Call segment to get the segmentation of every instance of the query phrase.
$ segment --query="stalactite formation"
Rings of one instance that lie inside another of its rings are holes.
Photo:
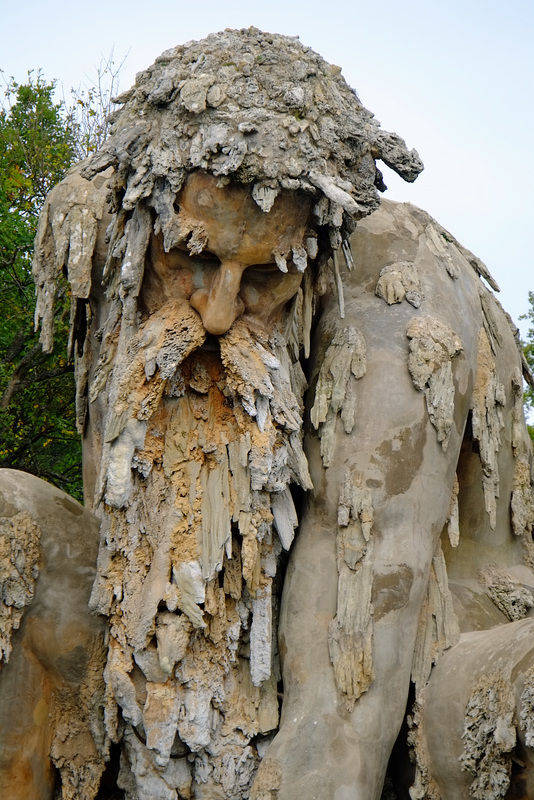
[[[439,542],[433,558],[427,591],[421,610],[412,667],[412,680],[418,693],[424,688],[429,679],[432,666],[437,660],[443,651],[451,647],[459,641],[459,627],[457,618],[453,609],[452,598],[448,583],[445,559]]]
[[[392,264],[385,267],[381,270],[376,288],[376,294],[387,302],[389,305],[402,302],[404,299],[416,308],[419,308],[424,298],[417,269],[413,263],[404,261]]]
[[[472,398],[472,416],[473,436],[480,444],[480,458],[483,468],[483,482],[486,510],[490,518],[490,525],[494,529],[496,525],[496,500],[499,495],[499,474],[497,457],[501,444],[500,432],[504,426],[503,411],[506,401],[504,386],[498,379],[490,342],[485,331],[481,330],[479,336],[479,350],[476,381]]]
[[[357,700],[369,687],[373,680],[372,653],[373,614],[371,597],[373,582],[373,542],[372,538],[373,516],[372,492],[347,471],[341,491],[338,510],[337,563],[339,577],[336,615],[329,628],[329,650],[338,689],[345,700],[348,709],[352,710]]]
[[[416,388],[425,393],[426,405],[430,419],[436,430],[438,439],[446,451],[453,420],[455,391],[451,363],[452,359],[461,353],[463,348],[459,337],[439,320],[429,317],[415,317],[408,326],[407,336],[410,340],[410,352],[408,362],[408,367]]]
[[[129,398],[124,407],[111,404],[105,437],[111,452],[102,462],[102,490],[107,513],[102,524],[106,545],[101,551],[92,604],[111,619],[112,640],[106,675],[109,704],[117,703],[130,726],[144,730],[150,755],[145,758],[146,779],[162,785],[157,796],[163,796],[175,733],[185,745],[194,780],[206,787],[224,787],[226,797],[242,797],[244,772],[254,773],[256,758],[247,741],[275,730],[278,725],[276,627],[276,608],[272,588],[281,551],[290,547],[298,521],[289,486],[295,482],[308,489],[311,484],[301,442],[302,380],[279,334],[268,341],[238,322],[220,342],[220,354],[209,351],[187,358],[188,345],[181,350],[179,331],[173,330],[173,375],[166,375],[165,325],[157,338],[151,335],[151,351],[132,340],[118,372],[116,398]],[[138,670],[144,675],[146,699],[141,705],[135,683]],[[108,732],[115,741],[120,734],[116,713],[108,717]],[[189,341],[193,327],[183,312],[175,315]],[[160,368],[143,381],[149,358]],[[157,411],[144,417],[153,396],[158,398]],[[126,740],[139,750],[134,736]],[[141,325],[139,339],[148,338]]]
[[[346,433],[350,434],[353,429],[356,411],[356,400],[354,392],[353,380],[364,376],[366,369],[366,354],[365,342],[361,334],[351,325],[336,333],[326,351],[319,374],[316,387],[314,404],[311,410],[311,421],[315,429],[319,431],[321,439],[321,453],[324,466],[330,465],[333,452],[335,428],[339,414]]]

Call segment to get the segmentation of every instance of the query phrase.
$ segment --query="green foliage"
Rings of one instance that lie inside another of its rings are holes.
[[[39,213],[49,189],[62,178],[75,156],[75,128],[72,117],[61,103],[54,103],[54,83],[47,83],[40,73],[29,72],[26,84],[19,84],[12,80],[7,83],[0,115],[0,466],[25,470],[49,480],[75,496],[81,498],[81,452],[78,434],[75,429],[73,367],[66,360],[68,330],[67,289],[62,287],[57,305],[57,330],[53,352],[47,356],[43,353],[33,328],[35,295],[31,272],[33,242]]]
[[[530,325],[527,336],[527,340],[523,344],[523,350],[528,364],[532,373],[534,374],[534,292],[529,292],[529,301],[530,307],[526,314],[520,318],[529,321]],[[528,386],[524,395],[525,409],[527,413],[534,411],[534,387]],[[531,437],[534,442],[534,425],[527,425]]]

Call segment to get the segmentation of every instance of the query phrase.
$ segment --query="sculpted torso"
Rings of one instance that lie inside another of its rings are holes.
[[[521,358],[509,321],[479,276],[485,267],[423,211],[389,201],[359,223],[351,239],[352,260],[339,231],[348,231],[345,210],[364,215],[343,187],[313,173],[313,186],[330,193],[318,201],[314,191],[237,182],[197,168],[175,190],[155,181],[152,194],[133,200],[136,187],[111,169],[88,182],[76,168],[49,196],[37,241],[37,275],[46,334],[47,262],[68,270],[77,320],[77,405],[83,437],[86,504],[100,519],[100,546],[91,598],[71,586],[73,619],[86,604],[101,617],[87,616],[88,636],[98,637],[102,618],[107,627],[107,663],[101,678],[102,702],[80,702],[96,741],[90,770],[72,769],[53,720],[45,726],[36,768],[48,776],[34,797],[52,798],[51,762],[58,769],[64,798],[109,800],[119,789],[127,800],[352,800],[522,797],[529,788],[534,668],[529,640],[533,599],[531,454],[522,414]],[[47,659],[29,639],[11,658],[42,665],[29,682],[47,681],[56,646],[52,636]],[[0,766],[7,797],[19,762],[16,746]],[[109,214],[106,199],[110,186],[124,206]],[[39,607],[30,604],[23,619],[39,618]],[[89,546],[84,559],[88,571],[96,560]]]
[[[522,385],[516,345],[504,314],[454,243],[447,243],[434,219],[413,207],[385,202],[380,210],[360,224],[351,241],[356,270],[344,274],[345,318],[340,320],[335,298],[327,294],[314,340],[309,406],[313,424],[320,394],[333,395],[322,407],[318,436],[311,425],[305,442],[313,485],[286,573],[280,629],[284,684],[281,729],[268,754],[284,775],[278,797],[380,797],[387,763],[397,797],[409,797],[451,799],[468,796],[473,782],[478,779],[478,797],[520,797],[531,779],[524,741],[528,716],[519,711],[532,666],[531,621],[510,622],[529,615],[532,602],[530,447],[525,431],[514,422],[521,417]],[[404,729],[395,756],[391,755],[409,697],[410,681],[417,701],[408,735],[417,766],[410,766]],[[488,686],[499,696],[502,680],[511,696],[507,713],[488,708]],[[465,739],[466,707],[478,690],[478,705],[469,720],[470,731],[485,730],[476,745]],[[348,373],[356,342],[365,342],[366,369]],[[492,749],[493,735],[506,717],[507,741]],[[499,626],[495,639],[468,633]],[[338,415],[333,433],[329,430],[336,390]],[[476,684],[485,674],[490,676],[482,693]],[[425,691],[433,662],[439,663]],[[501,606],[494,601],[501,589]]]

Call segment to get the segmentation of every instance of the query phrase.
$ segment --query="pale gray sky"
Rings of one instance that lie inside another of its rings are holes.
[[[386,129],[402,134],[409,146],[416,147],[425,163],[425,171],[413,185],[405,184],[385,169],[389,198],[410,201],[424,208],[485,262],[501,287],[500,300],[516,321],[528,308],[528,290],[534,290],[534,276],[531,234],[534,206],[532,187],[534,179],[534,115],[532,99],[534,80],[534,5],[531,0],[466,0],[387,0],[334,0],[319,2],[315,0],[195,0],[95,0],[81,4],[57,0],[26,0],[17,4],[3,0],[0,36],[0,69],[22,82],[28,69],[42,69],[47,79],[57,78],[67,97],[71,88],[95,76],[96,65],[114,49],[118,62],[128,53],[121,79],[122,90],[132,84],[136,73],[150,64],[163,50],[218,30],[253,25],[267,31],[295,35],[329,61],[342,67],[345,78]]]

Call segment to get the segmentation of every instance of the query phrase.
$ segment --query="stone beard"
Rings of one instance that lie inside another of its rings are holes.
[[[297,356],[302,332],[303,291],[299,290],[281,326],[268,336],[261,327],[240,317],[221,338],[207,337],[199,317],[186,302],[168,302],[146,320],[126,345],[126,357],[118,359],[109,379],[109,398],[102,459],[100,494],[104,502],[101,551],[91,605],[110,620],[109,656],[105,674],[107,693],[105,716],[108,736],[126,743],[119,783],[132,797],[165,797],[172,788],[187,798],[195,782],[194,797],[242,798],[278,720],[277,684],[280,678],[276,640],[278,566],[282,550],[288,550],[298,521],[290,485],[312,486],[302,446],[302,403],[306,382]]]
[[[105,731],[111,741],[123,743],[119,781],[128,798],[212,797],[241,798],[247,795],[258,764],[279,723],[277,634],[276,625],[282,578],[278,567],[282,551],[290,548],[298,521],[290,486],[312,487],[302,443],[303,398],[307,385],[299,358],[309,353],[317,270],[312,263],[319,252],[310,196],[297,192],[280,192],[267,211],[256,204],[248,187],[222,181],[197,171],[187,178],[171,221],[141,200],[129,214],[120,209],[110,218],[104,241],[106,184],[97,180],[80,217],[69,186],[43,229],[40,247],[47,252],[66,239],[73,254],[80,224],[85,250],[76,263],[78,286],[92,286],[92,304],[78,300],[73,315],[74,339],[80,319],[76,364],[77,406],[84,445],[86,498],[101,519],[101,544],[90,606],[109,620],[109,649],[106,670]],[[49,302],[45,281],[42,302]]]

